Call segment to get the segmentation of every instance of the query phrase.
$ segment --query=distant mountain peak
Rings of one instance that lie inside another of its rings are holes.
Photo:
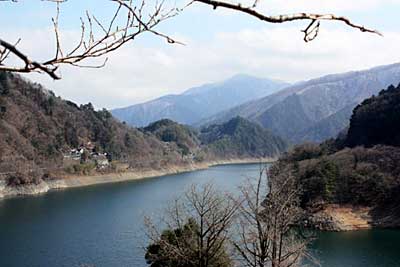
[[[237,80],[250,79],[263,79],[261,78],[256,76],[243,73],[240,73],[236,74],[227,79],[227,81]]]
[[[226,80],[216,83],[205,84],[201,86],[191,88],[179,95],[169,95],[160,97],[154,100],[124,108],[112,110],[112,114],[120,120],[124,121],[133,126],[141,127],[147,125],[152,122],[165,118],[171,119],[180,123],[192,125],[198,122],[202,119],[245,102],[269,95],[287,86],[289,84],[275,80],[257,78],[253,76],[245,74],[238,74]]]
[[[312,141],[319,142],[337,135],[349,122],[351,111],[358,103],[392,84],[398,84],[400,80],[400,63],[390,64],[391,65],[380,66],[365,70],[328,75],[302,82],[296,83],[268,96],[242,104],[233,108],[225,110],[201,121],[200,125],[208,125],[225,122],[236,116],[241,116],[259,124],[294,143],[305,141]]]

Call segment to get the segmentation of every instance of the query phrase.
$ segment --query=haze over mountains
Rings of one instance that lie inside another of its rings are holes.
[[[259,124],[285,139],[295,143],[306,141],[313,141],[318,142],[335,136],[348,125],[352,110],[360,102],[392,84],[397,85],[400,81],[400,63],[377,67],[363,71],[357,71],[340,74],[330,75],[292,85],[276,93],[257,100],[251,101],[227,110],[201,121],[198,125],[207,125],[226,121],[233,117],[241,116]]]
[[[280,81],[268,79],[262,79],[247,75],[240,74],[221,82],[204,85],[192,88],[179,95],[167,95],[148,102],[114,110],[111,111],[114,116],[132,126],[141,127],[158,120],[167,118],[185,124],[193,124],[201,120],[225,110],[252,100],[272,94],[290,84]]]

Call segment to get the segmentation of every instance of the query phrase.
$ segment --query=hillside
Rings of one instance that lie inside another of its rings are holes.
[[[400,146],[400,84],[397,87],[391,86],[386,90],[382,90],[378,95],[364,101],[356,107],[351,118],[346,143],[352,147],[362,145],[369,147],[380,144],[395,146]]]
[[[382,90],[379,94],[368,99],[354,109],[348,133],[337,139],[329,140],[319,145],[305,144],[296,147],[280,159],[277,164],[283,169],[293,173],[302,185],[303,189],[301,198],[303,207],[313,212],[322,210],[330,205],[350,205],[350,207],[368,207],[368,215],[373,225],[389,227],[400,225],[400,141],[399,123],[400,119],[400,87],[391,86],[386,90]]]
[[[155,122],[143,128],[134,128],[118,121],[105,109],[96,112],[90,103],[79,106],[72,102],[62,99],[40,85],[26,80],[17,75],[4,73],[0,73],[0,178],[6,177],[11,184],[37,183],[42,179],[47,179],[65,175],[83,175],[108,172],[127,171],[158,170],[174,166],[187,166],[193,163],[227,159],[258,158],[266,156],[275,156],[286,148],[281,140],[253,123],[241,120],[231,132],[224,131],[227,125],[213,126],[223,131],[223,141],[216,136],[204,141],[204,134],[212,135],[210,129],[200,133],[190,127],[166,119]]]
[[[208,151],[218,157],[228,157],[232,158],[243,157],[275,157],[287,149],[287,144],[284,140],[258,125],[240,117],[236,117],[223,124],[217,125],[212,125],[202,129],[200,133],[200,138],[204,144],[207,144]]]
[[[141,127],[158,120],[167,118],[188,125],[196,123],[200,120],[217,113],[248,101],[269,95],[287,86],[289,84],[279,81],[267,79],[262,79],[246,75],[237,75],[222,82],[204,85],[192,88],[179,95],[167,95],[145,103],[133,105],[129,107],[111,110],[112,114],[121,121],[125,121],[129,125]]]
[[[224,122],[236,116],[241,116],[259,124],[293,143],[300,143],[304,141],[320,142],[328,138],[334,137],[347,125],[353,108],[362,101],[392,84],[398,84],[400,80],[400,64],[394,64],[363,71],[358,71],[341,74],[330,75],[308,81],[295,84],[269,96],[243,104],[210,117],[200,123],[206,125]]]
[[[0,127],[0,140],[1,172],[9,171],[22,168],[28,164],[48,168],[64,167],[66,161],[73,157],[76,150],[84,149],[93,154],[106,153],[108,157],[116,160],[134,158],[135,166],[146,167],[151,167],[152,161],[163,161],[167,163],[177,163],[181,161],[179,151],[170,150],[166,151],[165,145],[154,136],[142,132],[118,122],[107,110],[95,111],[90,103],[86,105],[79,106],[69,101],[63,100],[39,85],[25,80],[16,75],[0,73],[0,104],[1,108]],[[163,153],[168,156],[162,157]]]
[[[218,124],[209,126],[198,131],[188,126],[177,123],[171,120],[165,119],[155,122],[146,127],[140,129],[143,131],[153,134],[160,140],[164,142],[173,142],[180,150],[183,156],[191,157],[194,161],[223,159],[257,158],[276,157],[287,149],[287,144],[284,140],[258,125],[242,118],[236,117],[223,124]]]
[[[150,124],[150,125],[141,129],[145,132],[149,132],[154,135],[163,142],[175,143],[182,152],[183,155],[187,155],[190,153],[194,153],[199,150],[200,142],[198,138],[198,133],[194,130],[187,126],[182,125],[178,123],[168,119],[163,119]]]

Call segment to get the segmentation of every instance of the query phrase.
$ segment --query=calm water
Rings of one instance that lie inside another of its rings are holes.
[[[0,201],[0,267],[20,267],[27,266],[54,267],[61,266],[76,267],[85,265],[98,267],[105,266],[146,266],[143,257],[144,252],[142,248],[145,244],[142,229],[143,215],[157,214],[173,197],[180,194],[192,183],[213,182],[220,190],[233,191],[247,177],[257,177],[259,165],[241,165],[219,166],[205,170],[138,181],[93,186],[49,193],[41,196],[11,199]],[[400,266],[400,231],[381,231],[376,230],[350,233],[323,233],[313,247],[324,267],[386,267]]]

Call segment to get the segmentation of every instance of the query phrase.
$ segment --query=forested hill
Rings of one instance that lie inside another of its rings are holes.
[[[364,101],[356,107],[351,118],[346,144],[353,147],[358,145],[371,146],[379,144],[398,146],[400,146],[400,84],[396,87],[392,85],[387,90],[383,90],[377,95]]]
[[[152,160],[160,160],[162,154],[169,154],[168,159],[181,160],[179,151],[169,149],[165,152],[165,145],[153,135],[146,134],[136,129],[118,122],[107,110],[95,111],[90,103],[78,106],[72,102],[63,100],[41,86],[23,79],[17,75],[0,73],[0,105],[1,109],[0,128],[0,154],[3,165],[2,171],[6,171],[4,165],[15,162],[22,165],[29,163],[41,166],[62,166],[66,155],[70,156],[70,152],[84,148],[97,153],[106,153],[115,159],[128,158],[135,158],[136,165],[145,166],[151,164]]]
[[[159,168],[187,164],[200,161],[249,157],[262,157],[266,155],[276,155],[284,150],[285,146],[279,138],[271,138],[270,134],[249,122],[241,124],[239,136],[236,132],[224,133],[223,149],[215,143],[219,137],[215,137],[210,141],[206,142],[202,141],[202,134],[191,128],[169,120],[162,120],[154,123],[144,128],[133,128],[118,121],[105,109],[96,112],[90,103],[79,106],[72,102],[62,99],[40,85],[26,80],[17,75],[1,72],[0,77],[0,173],[37,169],[57,169],[74,174],[83,174],[100,169],[104,171],[115,167],[114,163],[123,163],[127,168],[137,170]]]
[[[207,125],[211,123],[220,123],[226,121],[235,116],[241,116],[259,124],[276,134],[296,144],[306,141],[321,142],[329,138],[334,138],[343,128],[347,127],[353,109],[365,99],[379,92],[382,88],[386,88],[391,84],[398,84],[400,80],[400,63],[389,65],[381,66],[366,70],[330,75],[294,84],[278,92],[257,100],[249,102],[222,112],[203,121],[200,125]]]
[[[336,139],[329,140],[319,145],[305,144],[296,147],[280,159],[278,163],[282,167],[292,172],[303,186],[302,202],[303,206],[309,208],[316,205],[333,204],[348,204],[373,207],[371,214],[376,222],[386,226],[400,226],[400,127],[400,87],[391,86],[386,90],[382,90],[379,94],[364,101],[354,109],[348,133]]]
[[[223,124],[217,124],[206,127],[201,130],[200,137],[203,143],[207,144],[209,151],[218,156],[228,155],[231,157],[271,157],[275,157],[287,149],[287,143],[281,138],[273,134],[269,131],[254,123],[240,117],[236,117]]]
[[[258,125],[240,117],[236,117],[225,123],[213,125],[203,128],[199,131],[189,126],[180,124],[168,119],[164,119],[153,123],[148,126],[140,129],[144,131],[152,133],[163,142],[174,142],[182,151],[184,155],[190,154],[195,155],[197,159],[201,158],[210,160],[219,159],[259,158],[264,157],[276,157],[287,149],[287,144],[284,140]]]

